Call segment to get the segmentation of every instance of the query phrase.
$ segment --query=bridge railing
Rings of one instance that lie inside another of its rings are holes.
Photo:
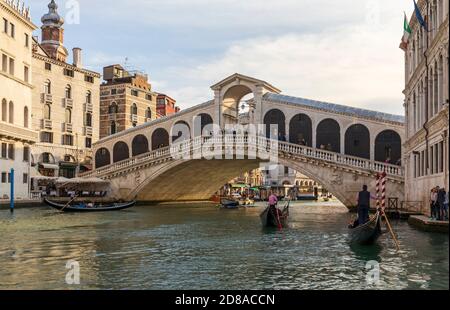
[[[266,138],[259,136],[235,135],[226,135],[224,136],[206,136],[198,137],[173,144],[170,146],[155,150],[149,152],[123,161],[82,174],[81,177],[102,177],[128,168],[139,164],[170,159],[176,154],[180,158],[185,158],[197,154],[201,154],[205,147],[205,143],[215,148],[215,151],[223,153],[226,148],[250,148],[257,151],[273,151],[280,152],[328,162],[337,164],[375,172],[385,172],[389,175],[400,177],[404,177],[404,171],[402,167],[390,164],[378,162],[367,159],[357,157],[290,143]]]

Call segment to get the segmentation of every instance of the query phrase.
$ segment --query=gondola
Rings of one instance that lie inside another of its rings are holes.
[[[106,205],[95,205],[92,207],[87,207],[83,205],[75,203],[74,205],[70,205],[66,206],[66,204],[53,202],[45,198],[44,201],[47,205],[56,209],[60,211],[67,212],[96,212],[115,211],[127,209],[133,207],[136,203],[136,201],[129,202],[123,203],[117,203]]]
[[[377,212],[376,214],[370,221],[363,225],[358,226],[355,228],[350,228],[350,232],[349,234],[351,243],[355,243],[363,245],[370,245],[375,243],[382,234],[381,224],[382,218],[380,212]]]
[[[238,209],[240,204],[239,201],[234,200],[226,198],[222,198],[224,199],[221,199],[221,208],[226,209]]]
[[[288,226],[289,214],[290,202],[288,202],[282,211],[277,207],[277,209],[282,214],[278,217],[274,214],[270,214],[270,206],[265,209],[261,214],[260,216],[261,222],[264,228],[287,228]]]

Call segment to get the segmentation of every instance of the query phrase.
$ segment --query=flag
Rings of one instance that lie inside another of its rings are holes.
[[[411,29],[405,12],[404,19],[404,33],[400,47],[402,50],[406,50],[409,42],[409,38],[411,34]]]
[[[414,1],[415,10],[415,14],[418,21],[421,26],[427,31],[428,31],[427,25],[424,19],[416,2],[416,0],[412,0]]]

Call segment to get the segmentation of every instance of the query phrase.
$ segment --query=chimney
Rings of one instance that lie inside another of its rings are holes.
[[[80,48],[73,48],[73,65],[79,68],[83,67],[82,66],[82,49]]]

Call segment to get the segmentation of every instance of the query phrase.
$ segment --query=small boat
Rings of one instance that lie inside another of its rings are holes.
[[[285,206],[283,210],[277,209],[281,215],[280,214],[279,219],[275,214],[271,214],[270,210],[270,206],[266,208],[260,216],[261,222],[263,226],[264,227],[287,228],[288,226],[289,212],[290,202],[288,202],[286,206]]]
[[[53,202],[47,199],[44,199],[44,202],[48,205],[60,211],[67,212],[96,212],[115,211],[127,209],[133,207],[136,203],[136,201],[129,202],[123,203],[115,203],[107,205],[93,205],[92,207],[88,207],[86,204],[78,203],[71,205],[64,204]]]
[[[238,203],[240,202],[235,200],[224,198],[221,201],[221,208],[228,209],[238,209],[240,204]]]
[[[350,228],[350,243],[356,243],[364,245],[370,245],[375,243],[382,234],[381,223],[382,219],[379,211],[370,221],[363,225],[358,226],[355,228]]]

